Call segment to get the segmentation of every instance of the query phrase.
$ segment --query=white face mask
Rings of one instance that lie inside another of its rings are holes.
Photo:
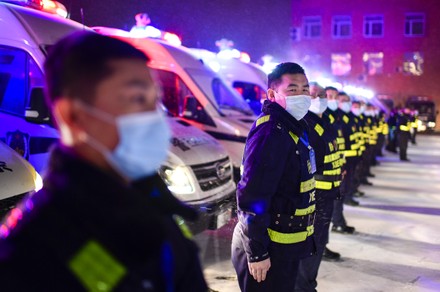
[[[166,159],[171,136],[171,132],[163,114],[159,110],[138,113],[128,114],[116,117],[88,105],[81,104],[91,114],[105,121],[116,124],[119,136],[119,142],[115,149],[111,151],[91,137],[87,135],[85,142],[99,151],[103,153],[108,163],[123,177],[131,181],[152,175],[157,172],[160,166]]]
[[[373,116],[373,112],[370,110],[366,110],[364,114],[366,114],[364,115],[370,117]]]
[[[338,106],[338,101],[336,100],[328,100],[327,105],[328,108],[333,111],[337,110]]]
[[[342,102],[340,105],[340,109],[346,113],[349,113],[351,109],[352,104],[350,103],[352,102]]]
[[[290,113],[296,120],[301,120],[306,114],[311,104],[311,97],[307,95],[297,95],[293,96],[287,96],[285,97],[286,105],[286,111]]]
[[[360,108],[360,110],[361,114],[365,112],[366,110],[366,106],[365,105],[361,105]]]
[[[311,99],[311,105],[309,109],[312,112],[319,115],[320,114],[322,114],[327,108],[327,98],[320,98],[316,97],[318,98]]]
[[[361,109],[359,108],[352,108],[351,110],[355,116],[360,116],[361,112]]]

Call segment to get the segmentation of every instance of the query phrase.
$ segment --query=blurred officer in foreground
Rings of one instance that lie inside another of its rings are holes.
[[[47,97],[52,107],[52,113],[60,131],[61,143],[53,149],[43,189],[22,201],[19,207],[13,209],[0,228],[0,274],[2,291],[206,291],[207,287],[201,269],[195,244],[184,235],[174,219],[175,215],[194,217],[193,211],[173,198],[157,174],[157,169],[166,157],[170,134],[167,124],[157,105],[156,86],[146,65],[148,58],[141,52],[122,41],[88,32],[78,32],[64,38],[52,47],[45,64]]]
[[[294,63],[280,63],[268,77],[268,99],[264,102],[262,113],[251,128],[245,147],[243,161],[243,173],[237,187],[238,221],[233,234],[231,258],[238,277],[239,284],[242,291],[294,291],[300,259],[310,256],[315,252],[314,234],[315,198],[315,181],[313,175],[316,169],[313,149],[309,143],[306,123],[302,120],[311,105],[308,80],[302,67]]]
[[[333,212],[334,200],[340,196],[339,187],[342,177],[341,167],[343,163],[341,155],[337,147],[337,132],[333,127],[322,119],[322,114],[327,108],[327,99],[323,88],[315,83],[310,83],[310,92],[312,99],[310,108],[304,119],[307,123],[309,128],[309,137],[310,143],[315,151],[316,165],[317,170],[314,175],[316,183],[316,217],[314,227],[314,235],[317,247],[317,254],[300,261],[299,271],[295,291],[316,291],[318,271],[324,251],[329,239],[329,228]]]

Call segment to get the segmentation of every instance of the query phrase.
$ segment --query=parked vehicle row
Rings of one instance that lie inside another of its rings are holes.
[[[235,192],[233,168],[237,174],[246,136],[254,117],[247,104],[214,73],[186,52],[161,42],[144,39],[126,39],[149,55],[152,61],[149,65],[155,72],[162,84],[164,106],[170,115],[169,121],[173,134],[167,160],[161,168],[159,173],[173,194],[202,211],[202,219],[194,230],[199,231],[207,227],[217,228],[226,222],[231,215],[230,208]],[[72,21],[59,18],[34,10],[0,2],[0,26],[12,28],[0,31],[0,120],[0,139],[12,147],[39,172],[43,173],[48,161],[50,146],[58,140],[58,134],[51,121],[49,110],[44,101],[43,86],[44,73],[42,67],[47,49],[55,42],[68,33],[89,28]],[[22,176],[16,175],[8,181],[19,184],[23,180]],[[12,193],[4,196],[11,197],[18,194]]]

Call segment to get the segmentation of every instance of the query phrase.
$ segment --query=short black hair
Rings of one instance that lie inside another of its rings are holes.
[[[111,37],[105,36],[89,31],[79,31],[71,34],[63,38],[50,48],[44,65],[46,84],[46,97],[50,103],[63,96],[80,99],[86,102],[90,103],[94,98],[97,85],[103,80],[107,78],[113,73],[109,65],[109,61],[125,59],[138,59],[146,63],[150,60],[143,52],[135,48],[126,42]]]
[[[335,88],[336,87],[328,86],[324,88],[325,91],[330,90],[332,90],[337,92],[339,91]]]
[[[305,71],[304,70],[301,66],[296,63],[288,62],[284,62],[286,63],[281,63],[277,65],[273,71],[268,75],[268,88],[270,89],[274,89],[281,83],[281,79],[283,75],[288,74],[301,74],[305,75]]]

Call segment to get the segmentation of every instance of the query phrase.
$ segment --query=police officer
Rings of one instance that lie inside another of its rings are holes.
[[[349,118],[348,114],[351,109],[351,99],[345,92],[339,92],[335,98],[333,99],[337,101],[338,108],[334,110],[330,109],[335,105],[328,105],[329,109],[328,116],[336,116],[340,124],[340,134],[342,134],[344,146],[342,147],[345,161],[344,168],[345,176],[341,183],[340,188],[342,200],[335,200],[334,211],[332,219],[333,224],[332,229],[333,232],[353,234],[355,230],[354,227],[347,225],[346,219],[343,215],[343,203],[352,202],[353,206],[359,203],[353,199],[353,194],[355,189],[354,182],[354,173],[356,165],[358,161],[358,153],[359,145],[357,140],[358,134],[357,135],[356,125],[353,120]]]
[[[196,246],[179,227],[175,219],[177,215],[194,217],[194,212],[172,197],[157,173],[157,169],[166,157],[170,134],[167,124],[157,106],[156,86],[146,65],[148,57],[123,41],[84,31],[67,36],[51,48],[45,64],[47,96],[52,106],[52,113],[60,130],[61,142],[53,149],[43,189],[23,201],[18,208],[13,209],[0,228],[0,275],[2,291],[207,291],[206,285],[198,258]]]
[[[410,139],[410,132],[411,124],[410,109],[408,108],[403,108],[405,109],[399,111],[397,116],[396,119],[396,127],[397,139],[399,148],[399,152],[400,160],[403,161],[410,161],[407,156],[407,153],[408,143]]]
[[[321,118],[327,107],[327,99],[323,88],[315,83],[310,83],[310,93],[312,97],[312,103],[310,108],[304,119],[307,123],[310,130],[309,135],[310,143],[315,151],[317,170],[314,175],[316,182],[316,216],[314,228],[314,234],[316,241],[317,249],[317,253],[310,257],[301,260],[299,270],[295,291],[316,291],[318,270],[324,251],[329,239],[329,227],[333,212],[334,200],[340,196],[339,187],[342,177],[341,169],[343,162],[341,155],[337,147],[337,133],[335,129]]]
[[[313,237],[315,208],[315,181],[313,175],[316,170],[314,151],[311,147],[306,125],[303,119],[310,106],[309,85],[303,68],[296,63],[283,63],[278,65],[268,77],[268,99],[264,102],[262,113],[253,125],[247,139],[243,160],[243,173],[237,187],[238,221],[234,231],[232,242],[232,261],[238,277],[239,285],[242,291],[294,291],[295,283],[300,259],[310,256],[316,251]]]
[[[393,153],[397,153],[397,130],[396,126],[397,120],[398,111],[400,111],[396,108],[395,108],[391,110],[390,115],[388,118],[387,123],[389,131],[388,136],[387,144],[386,146],[386,150]]]

